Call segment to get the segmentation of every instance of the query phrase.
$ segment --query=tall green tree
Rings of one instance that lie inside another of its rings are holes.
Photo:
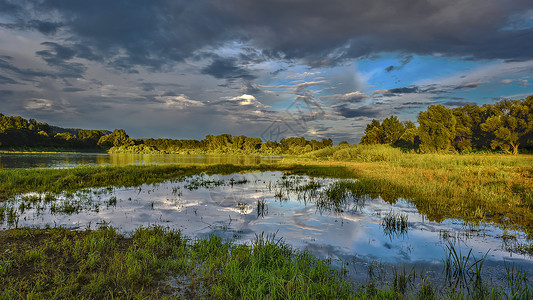
[[[380,122],[377,120],[373,119],[370,124],[367,124],[364,136],[361,138],[360,143],[363,144],[379,144],[381,143],[382,131]]]
[[[98,144],[100,146],[104,147],[108,147],[131,146],[135,145],[135,144],[134,140],[127,135],[125,130],[123,129],[115,129],[111,134],[103,136],[99,139]]]
[[[463,153],[472,149],[474,145],[473,134],[475,129],[478,134],[478,139],[480,136],[478,128],[481,120],[481,108],[476,105],[466,105],[452,109],[453,114],[456,120],[456,130],[455,137],[452,142],[453,145],[457,151]]]
[[[533,127],[533,113],[531,103],[533,100],[529,97],[525,100],[503,100],[494,105],[495,114],[489,117],[481,126],[482,130],[493,133],[494,137],[491,142],[491,148],[495,149],[499,148],[504,151],[509,153],[518,154],[519,141],[521,137],[529,133]]]
[[[397,142],[405,131],[404,124],[400,122],[396,116],[391,116],[383,120],[381,124],[381,133],[382,131],[381,142],[383,144],[393,144]]]
[[[420,112],[418,117],[420,144],[420,150],[423,152],[434,152],[449,151],[452,147],[452,141],[454,140],[456,131],[455,127],[456,125],[456,120],[451,110],[448,109],[442,105],[433,105],[428,107],[427,111]]]

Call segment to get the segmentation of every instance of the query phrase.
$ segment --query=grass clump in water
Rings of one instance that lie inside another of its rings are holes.
[[[470,249],[467,255],[463,255],[460,250],[456,250],[452,242],[446,245],[447,254],[444,260],[444,267],[447,279],[454,287],[463,288],[468,286],[473,283],[475,288],[480,291],[482,291],[481,282],[481,273],[483,265],[488,254],[488,250],[484,256],[477,260],[472,254],[472,249]]]
[[[382,220],[381,225],[385,234],[390,237],[398,236],[402,236],[407,234],[408,228],[408,215],[400,213],[395,213],[391,211],[386,214]]]
[[[261,217],[264,218],[268,213],[268,206],[266,203],[265,199],[258,199],[257,202],[257,217]]]
[[[316,206],[317,206],[319,210],[332,210],[336,212],[342,212],[347,210],[347,206],[353,202],[358,204],[359,200],[357,197],[357,191],[358,183],[354,181],[348,180],[341,180],[332,184],[322,191],[316,202]],[[360,204],[361,206],[364,204]]]

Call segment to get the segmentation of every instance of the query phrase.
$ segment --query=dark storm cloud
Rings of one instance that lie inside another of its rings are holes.
[[[90,48],[92,55],[106,58],[106,62],[120,69],[135,66],[143,66],[156,70],[168,68],[172,64],[194,56],[200,49],[214,49],[229,42],[236,42],[247,45],[237,59],[254,63],[270,59],[300,60],[314,67],[333,65],[351,58],[367,57],[380,52],[400,52],[418,54],[440,54],[476,59],[505,59],[516,60],[533,58],[533,28],[514,28],[508,26],[511,19],[533,8],[533,3],[528,0],[476,0],[438,1],[416,0],[397,1],[379,0],[306,0],[251,1],[245,0],[212,1],[136,0],[116,0],[73,1],[69,0],[15,1],[1,0],[0,5],[4,15],[16,15],[13,25],[28,25],[44,33],[54,33],[60,28],[68,38],[68,42]],[[210,72],[221,76],[233,74],[219,73],[222,61],[216,61]],[[408,63],[411,57],[407,56],[397,65],[387,69],[392,71]]]
[[[46,35],[51,35],[55,34],[62,25],[61,23],[57,23],[45,21],[36,20],[32,20],[27,23],[10,24],[8,23],[0,23],[0,27],[8,29],[27,30],[36,30]]]
[[[53,42],[45,42],[40,44],[46,46],[50,49],[48,50],[37,51],[36,54],[42,57],[46,61],[51,64],[56,64],[63,63],[65,59],[66,61],[74,57],[76,53],[76,51],[68,47],[63,46]]]
[[[420,91],[419,87],[415,86],[410,86],[408,87],[396,88],[388,90],[388,93],[394,94],[398,94],[415,93],[419,93]]]
[[[406,94],[428,94],[437,95],[448,94],[454,91],[458,91],[466,89],[470,89],[477,88],[485,83],[479,82],[467,82],[454,85],[444,85],[432,84],[420,86],[413,85],[409,86],[383,90],[377,90],[373,92],[374,95],[378,95],[380,94],[386,97],[395,97],[400,96]],[[433,96],[432,99],[451,99],[450,97],[440,96]]]
[[[259,47],[271,49],[275,52],[284,53],[286,58],[302,58],[311,63],[339,62],[344,58],[351,58],[364,56],[379,52],[404,51],[408,53],[425,54],[441,53],[458,56],[470,56],[476,58],[532,58],[533,54],[528,49],[533,43],[533,29],[513,30],[500,30],[507,25],[509,17],[533,7],[532,1],[505,1],[501,0],[481,1],[462,0],[450,2],[444,1],[409,0],[405,1],[368,0],[354,1],[336,0],[324,2],[319,0],[303,1],[252,1],[240,0],[225,2],[226,12],[233,15],[242,23],[247,25],[247,31]],[[505,41],[514,45],[510,51]]]
[[[466,100],[465,98],[461,97],[457,97],[441,96],[433,96],[435,97],[431,97],[431,99],[436,100],[456,100],[461,101]]]
[[[242,86],[241,91],[245,94],[255,95],[261,93],[262,91],[261,87],[258,85],[251,83],[253,82],[248,81],[244,81]]]
[[[76,62],[68,62],[77,55],[77,51],[71,48],[60,45],[56,43],[50,42],[45,42],[41,44],[49,48],[48,50],[37,51],[36,54],[46,61],[48,65],[52,66],[60,70],[60,77],[68,77],[81,78],[87,67],[84,64]]]
[[[15,66],[10,62],[9,63],[10,58],[7,56],[3,56],[0,60],[0,71],[5,71],[9,72],[18,76],[20,80],[31,80],[36,77],[48,77],[46,76],[54,77],[54,75],[45,72],[37,71],[30,69],[25,69],[19,68]]]
[[[457,90],[458,90],[470,88],[476,88],[482,85],[484,83],[478,82],[467,82],[469,83],[464,83],[457,86],[452,89]]]
[[[8,77],[7,77],[0,75],[0,84],[16,84],[18,83],[14,80]]]
[[[343,104],[333,108],[340,115],[346,118],[355,118],[359,117],[376,118],[380,116],[381,111],[379,108],[373,107],[367,105],[356,108],[351,108],[347,106],[349,105]]]
[[[140,66],[145,66],[156,70],[165,69],[169,63],[178,62],[190,56],[197,50],[205,46],[215,47],[226,40],[226,28],[231,25],[231,20],[217,14],[214,7],[203,1],[183,1],[159,0],[147,2],[143,0],[129,0],[109,1],[105,0],[85,1],[55,0],[46,0],[34,5],[35,10],[58,13],[61,17],[61,21],[73,40],[80,44],[92,47],[97,55],[106,57],[110,65],[116,65],[119,69],[123,69],[125,65]]]
[[[13,95],[14,93],[13,91],[9,90],[0,90],[0,97],[9,96]]]
[[[400,70],[413,59],[413,56],[411,55],[409,55],[400,60],[400,65],[394,66],[392,65],[386,68],[385,69],[386,72],[390,72],[396,70]]]
[[[419,106],[426,105],[430,102],[414,101],[410,101],[412,102],[406,102],[400,104],[403,106]]]
[[[62,91],[67,92],[78,92],[85,91],[85,89],[72,87],[69,87],[62,89]]]
[[[238,65],[237,59],[229,57],[216,57],[209,65],[202,69],[202,73],[211,75],[219,79],[226,79],[230,81],[237,79],[252,80],[256,79],[257,77],[249,72],[248,70]]]
[[[155,85],[152,83],[144,82],[140,84],[141,89],[146,92],[150,92],[155,91]]]
[[[289,69],[287,68],[281,68],[276,70],[272,72],[270,73],[275,76],[282,72],[286,71]]]
[[[36,29],[40,32],[44,34],[55,34],[57,31],[62,25],[62,23],[51,22],[47,21],[34,20],[29,23],[31,27]]]

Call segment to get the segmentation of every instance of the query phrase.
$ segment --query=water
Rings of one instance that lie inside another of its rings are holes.
[[[526,242],[525,234],[520,231],[506,231],[492,224],[468,224],[459,220],[449,219],[440,223],[428,221],[410,202],[401,199],[392,205],[380,199],[348,195],[345,202],[332,206],[320,202],[326,190],[334,185],[337,179],[322,179],[305,176],[285,175],[279,172],[256,173],[190,177],[183,181],[169,181],[155,185],[144,185],[132,188],[89,189],[69,195],[59,195],[56,200],[46,202],[45,195],[27,194],[5,204],[6,210],[11,206],[16,212],[9,222],[7,211],[0,229],[28,226],[63,226],[77,229],[94,228],[103,224],[117,227],[123,234],[129,234],[140,226],[160,225],[182,231],[185,235],[203,237],[215,234],[237,242],[247,243],[260,233],[274,234],[296,248],[306,249],[319,256],[330,258],[339,265],[346,265],[351,276],[359,280],[368,279],[370,270],[377,267],[386,274],[392,266],[400,264],[405,267],[415,269],[435,281],[443,278],[443,259],[447,253],[445,245],[452,245],[465,256],[471,249],[474,257],[478,259],[486,255],[485,276],[502,283],[505,279],[505,266],[514,264],[533,273],[533,264],[529,256],[511,252],[510,247],[513,242]],[[392,230],[384,225],[384,220],[391,216],[401,216],[407,220],[407,229]],[[310,183],[315,183],[315,189],[302,189]]]
[[[241,156],[216,156],[194,155],[160,154],[116,154],[94,153],[0,153],[0,169],[37,168],[69,168],[79,166],[94,166],[99,165],[114,166],[137,165],[160,164],[169,164],[173,163],[186,164],[245,164],[247,165],[265,163],[270,163],[281,160],[281,157]]]

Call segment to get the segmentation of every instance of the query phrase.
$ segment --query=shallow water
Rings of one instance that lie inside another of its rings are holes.
[[[408,200],[400,200],[392,205],[378,198],[348,196],[346,203],[334,207],[319,205],[325,190],[333,185],[338,179],[310,178],[306,176],[287,176],[279,172],[256,173],[190,177],[183,181],[169,181],[155,185],[144,185],[134,188],[89,189],[70,195],[60,195],[57,200],[45,203],[45,195],[31,195],[21,196],[3,206],[15,208],[19,219],[11,218],[10,223],[6,212],[0,229],[28,226],[63,226],[82,229],[91,228],[104,224],[119,228],[120,232],[128,234],[140,226],[160,225],[181,230],[185,235],[205,237],[214,234],[239,242],[250,242],[258,233],[274,234],[296,248],[306,249],[319,256],[330,258],[339,265],[344,265],[352,277],[359,279],[371,277],[371,268],[387,273],[391,266],[400,264],[408,269],[413,268],[429,277],[442,278],[443,259],[447,253],[446,246],[451,244],[464,255],[471,251],[476,260],[486,255],[485,276],[497,281],[505,280],[505,266],[516,265],[533,274],[533,264],[530,257],[509,251],[509,241],[527,241],[522,231],[506,231],[492,224],[468,224],[458,220],[450,219],[440,223],[428,221]],[[392,215],[401,216],[407,219],[407,230],[388,230],[383,223],[386,217]],[[311,182],[322,186],[313,190],[298,190]],[[36,196],[41,197],[42,201],[35,201]]]
[[[174,154],[116,154],[94,153],[0,153],[0,169],[39,168],[68,168],[80,166],[94,166],[98,165],[113,166],[138,165],[159,164],[169,164],[173,163],[182,164],[244,164],[249,165],[279,161],[282,157],[244,156],[182,155]]]

